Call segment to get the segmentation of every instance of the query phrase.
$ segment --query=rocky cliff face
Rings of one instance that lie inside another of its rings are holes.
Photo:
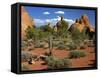
[[[26,36],[25,35],[25,31],[29,25],[29,27],[34,27],[34,23],[33,19],[29,16],[28,12],[26,11],[24,6],[22,6],[21,9],[21,27],[22,37]]]
[[[85,15],[81,15],[83,16],[79,19],[76,19],[75,23],[71,25],[69,29],[70,31],[74,31],[75,27],[76,28],[81,32],[82,32],[84,28],[88,28],[90,32],[95,32],[95,30],[92,25],[91,25],[87,16]]]

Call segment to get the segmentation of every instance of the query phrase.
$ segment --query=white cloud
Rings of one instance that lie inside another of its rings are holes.
[[[36,26],[40,26],[44,25],[45,21],[44,23],[44,20],[40,19],[34,19],[35,24]]]
[[[56,24],[60,19],[60,17],[58,15],[56,18],[46,19],[34,19],[34,21],[36,25],[36,26],[40,27],[39,26],[45,25],[49,22],[50,22],[52,26],[56,25]],[[73,24],[75,21],[71,19],[64,18],[64,20],[68,22],[69,24],[69,26]]]
[[[75,21],[71,19],[65,19],[67,18],[63,19],[68,22],[70,22],[74,23]]]
[[[49,15],[50,13],[46,11],[47,12],[43,12],[44,15]]]
[[[35,22],[44,23],[44,21],[40,19],[34,19]]]
[[[50,22],[50,19],[47,19],[44,21],[49,22]]]
[[[53,27],[56,23],[57,22],[57,18],[53,18],[51,19],[34,19],[35,25],[38,26],[46,25],[49,21]]]
[[[53,12],[56,14],[64,14],[64,11],[55,11],[57,12]]]
[[[75,21],[71,19],[65,19],[67,18],[63,19],[69,23],[69,28]]]

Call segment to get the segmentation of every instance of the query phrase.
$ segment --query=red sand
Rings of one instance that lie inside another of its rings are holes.
[[[85,67],[90,67],[92,66],[88,64],[93,64],[93,61],[91,60],[95,60],[95,51],[94,53],[95,49],[94,51],[95,48],[91,47],[86,47],[88,48],[84,49],[86,52],[86,56],[82,58],[72,59],[71,58],[72,64],[71,68]],[[52,53],[53,55],[54,56],[58,58],[63,58],[67,57],[70,51],[63,50],[59,50],[53,49]],[[47,69],[47,65],[42,65],[40,64],[44,62],[42,61],[36,61],[36,63],[31,65],[29,65],[30,70],[40,70]],[[39,55],[44,53],[50,50],[42,48],[36,48],[33,50],[29,52],[34,53],[36,53],[36,55]],[[22,62],[25,63],[26,65],[26,62]]]

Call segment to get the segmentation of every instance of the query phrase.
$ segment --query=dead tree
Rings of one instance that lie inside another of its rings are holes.
[[[50,35],[49,40],[49,54],[52,55],[53,45],[52,35],[51,37]]]

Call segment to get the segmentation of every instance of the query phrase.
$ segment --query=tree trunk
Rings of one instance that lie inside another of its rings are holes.
[[[52,36],[50,36],[49,39],[49,51],[50,55],[52,55],[52,51],[53,47],[52,42],[53,44]]]

